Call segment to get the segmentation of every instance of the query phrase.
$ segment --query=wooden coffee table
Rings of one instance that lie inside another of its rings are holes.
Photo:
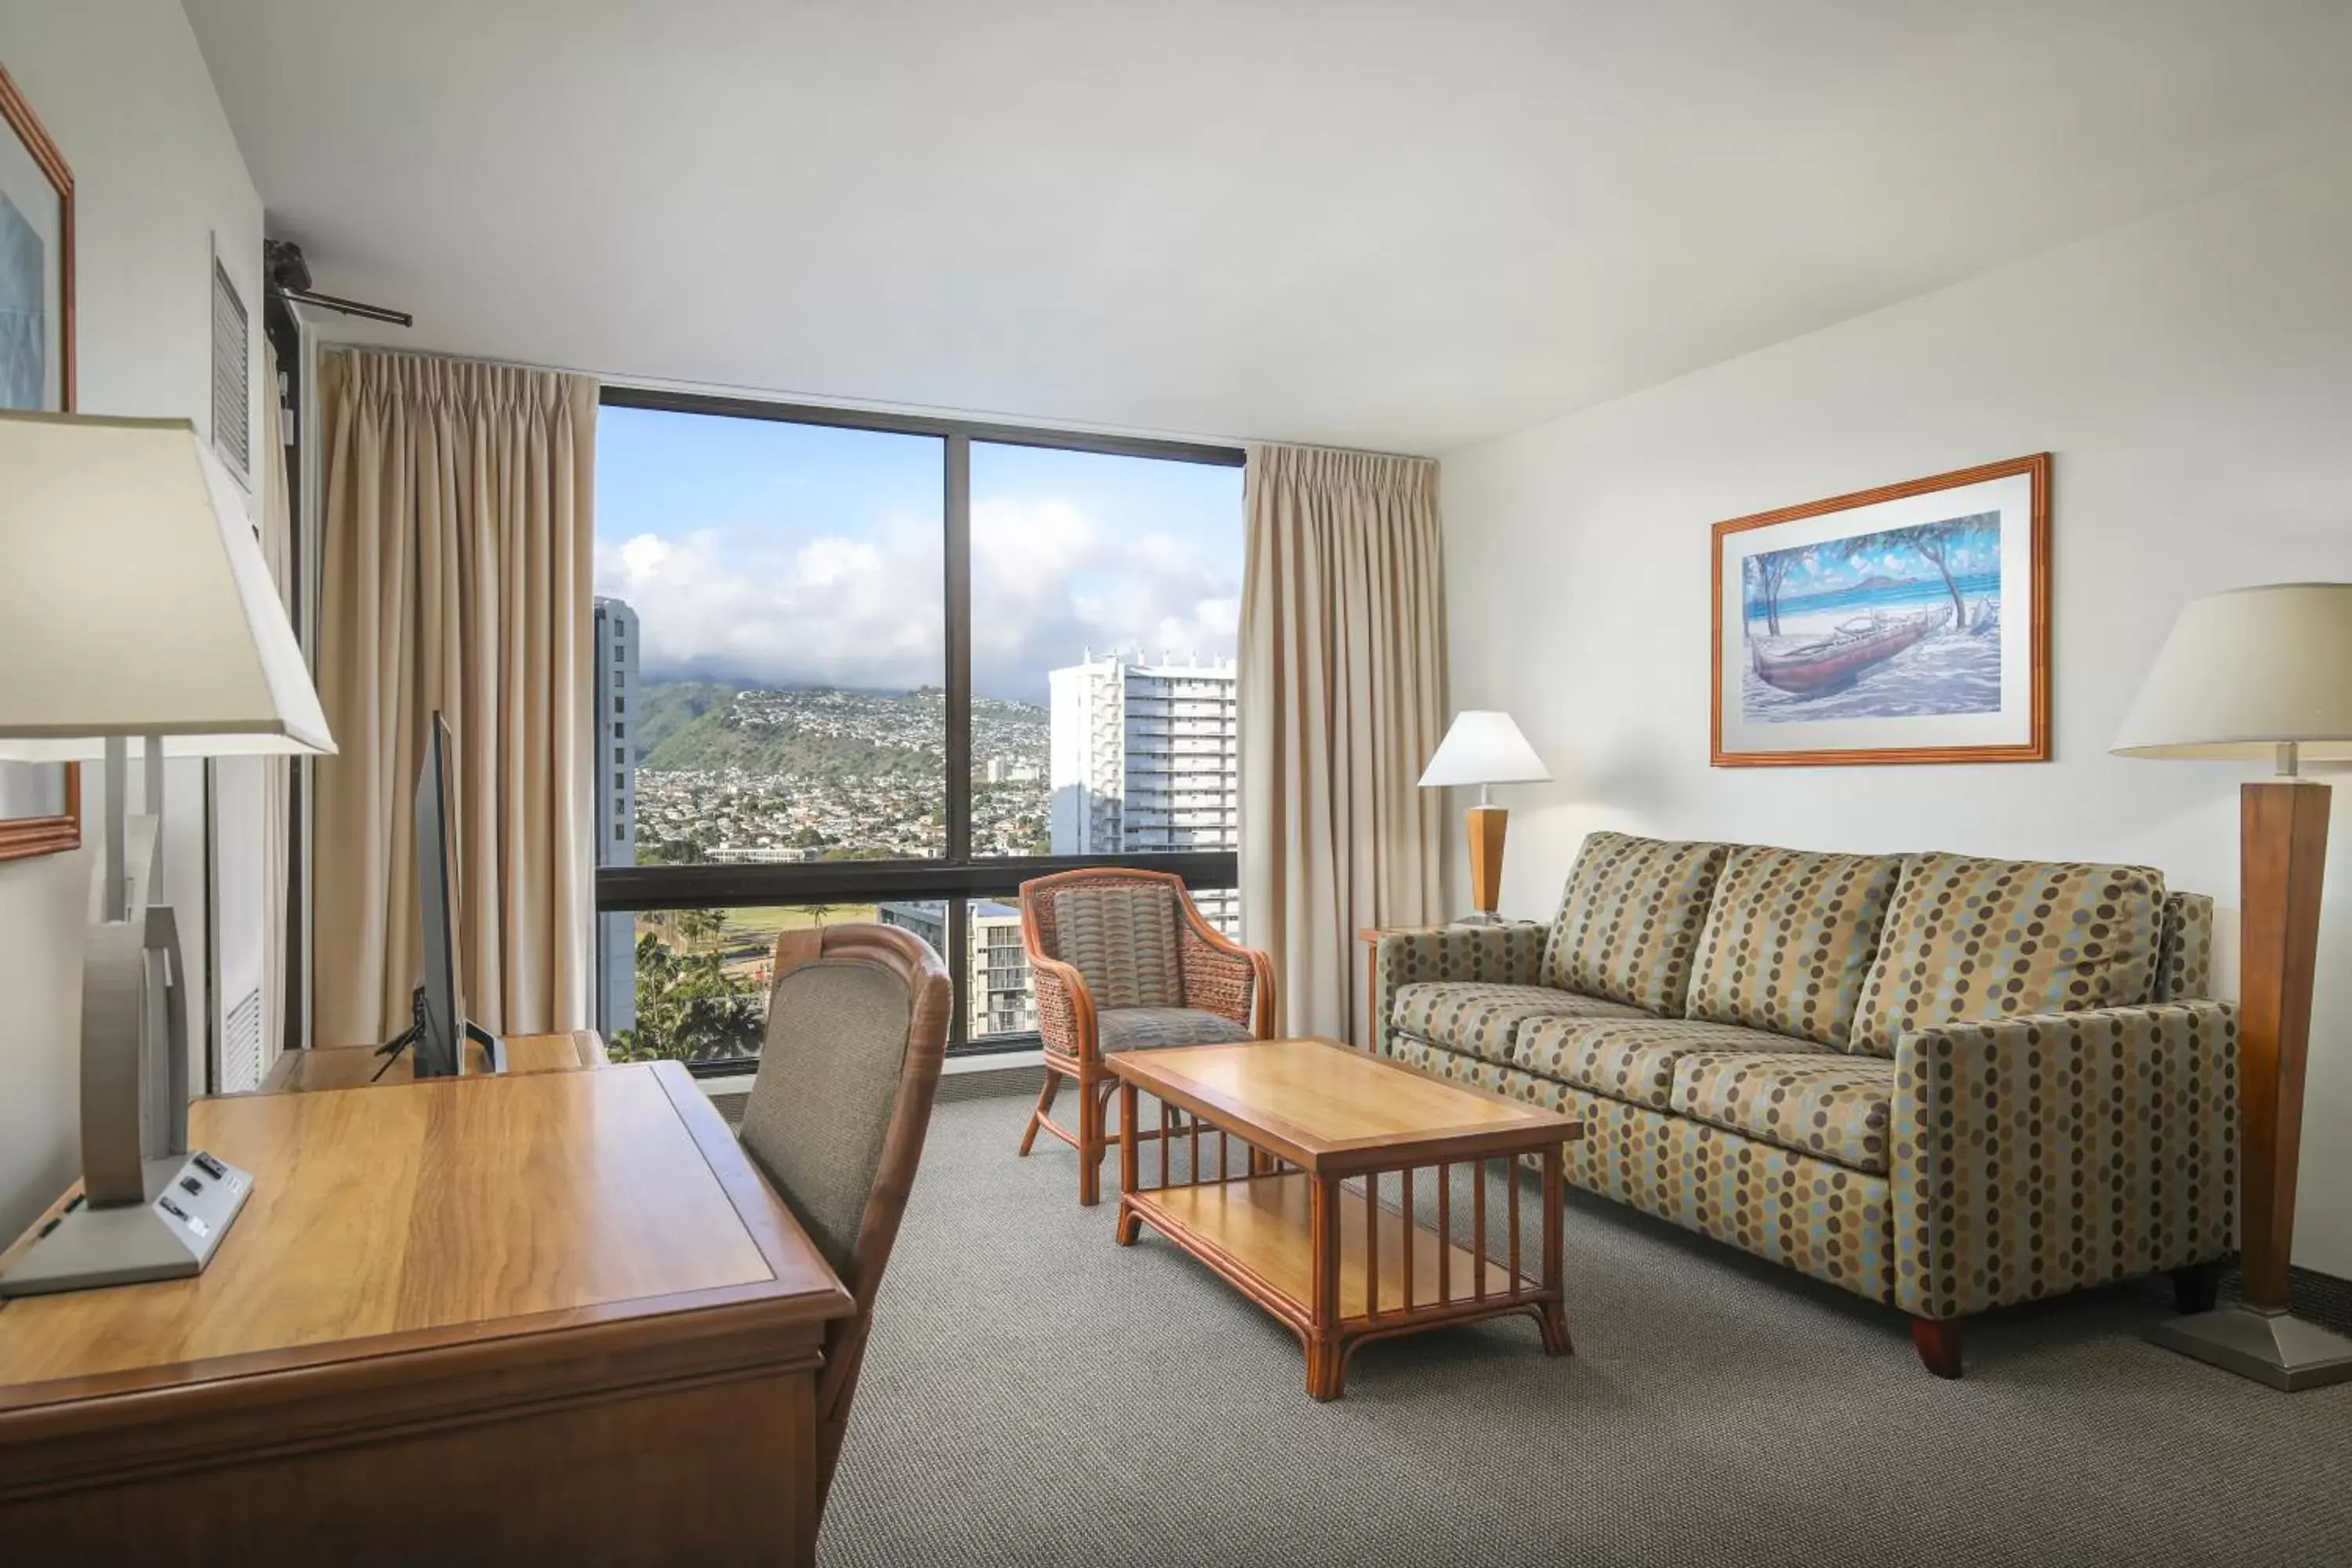
[[[1130,1246],[1146,1222],[1293,1328],[1306,1347],[1307,1391],[1319,1401],[1341,1395],[1346,1359],[1360,1342],[1438,1326],[1523,1312],[1537,1318],[1548,1354],[1570,1353],[1562,1301],[1562,1144],[1584,1131],[1575,1119],[1457,1085],[1328,1040],[1306,1038],[1114,1053],[1106,1063],[1119,1080],[1123,1130],[1136,1130],[1139,1090],[1162,1102],[1156,1160],[1146,1162],[1134,1137],[1120,1143],[1122,1193],[1116,1241]],[[1522,1271],[1517,1156],[1539,1155],[1542,1172],[1539,1273]],[[1415,1219],[1416,1175],[1447,1223],[1441,1227]],[[1490,1206],[1484,1175],[1489,1160],[1505,1162],[1505,1198]],[[1229,1139],[1246,1152],[1236,1170]]]

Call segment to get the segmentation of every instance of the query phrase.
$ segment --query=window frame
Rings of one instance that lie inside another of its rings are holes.
[[[972,853],[971,453],[974,441],[1242,468],[1246,452],[1238,446],[1001,423],[856,407],[803,404],[609,382],[600,388],[600,406],[763,420],[936,437],[942,441],[945,850],[939,858],[793,863],[595,867],[595,907],[598,913],[836,902],[945,901],[946,965],[954,989],[949,1051],[964,1057],[1034,1049],[1041,1043],[1035,1031],[970,1038],[969,904],[974,899],[1016,900],[1020,882],[1055,872],[1094,867],[1136,866],[1178,873],[1189,887],[1213,891],[1238,886],[1238,852],[1189,850],[1131,855],[976,856]],[[754,1056],[687,1064],[698,1076],[735,1076],[758,1060]]]

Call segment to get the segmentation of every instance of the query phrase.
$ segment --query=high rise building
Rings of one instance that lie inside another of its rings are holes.
[[[636,614],[622,600],[600,597],[594,599],[593,729],[596,859],[602,865],[633,865],[636,807],[632,714],[636,699],[639,636]],[[635,1026],[635,916],[626,912],[609,912],[596,916],[599,1021],[606,1036]]]
[[[1206,666],[1132,663],[1113,656],[1055,670],[1049,674],[1050,727],[1051,849],[1055,854],[1118,854],[1238,848],[1236,674],[1230,661]],[[1229,934],[1237,934],[1238,892],[1202,890],[1194,898],[1204,916]]]
[[[1021,936],[1021,913],[1017,907],[993,900],[974,899],[967,905],[967,1039],[1031,1031],[1036,1027],[1034,1002],[1029,990],[1029,966]],[[944,955],[946,945],[946,903],[938,901],[888,902],[877,906],[877,921],[916,933]]]

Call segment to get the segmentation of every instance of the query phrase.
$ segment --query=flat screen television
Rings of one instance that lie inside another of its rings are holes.
[[[469,1037],[485,1047],[489,1071],[505,1070],[503,1045],[494,1035],[467,1021],[458,945],[460,914],[458,866],[459,824],[455,813],[451,732],[443,713],[435,711],[415,790],[415,815],[416,863],[422,932],[423,973],[415,1005],[415,1078],[457,1076],[463,1066],[466,1043]]]

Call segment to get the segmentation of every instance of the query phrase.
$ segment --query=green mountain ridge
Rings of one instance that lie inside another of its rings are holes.
[[[698,681],[651,681],[636,688],[635,748],[638,766],[650,770],[721,772],[735,768],[755,776],[790,773],[831,778],[938,778],[943,763],[941,748],[929,739],[939,734],[945,697],[935,689],[892,694],[819,689],[764,689]],[[982,699],[975,703],[975,750],[1032,752],[1043,761],[1046,712],[1031,705]]]

